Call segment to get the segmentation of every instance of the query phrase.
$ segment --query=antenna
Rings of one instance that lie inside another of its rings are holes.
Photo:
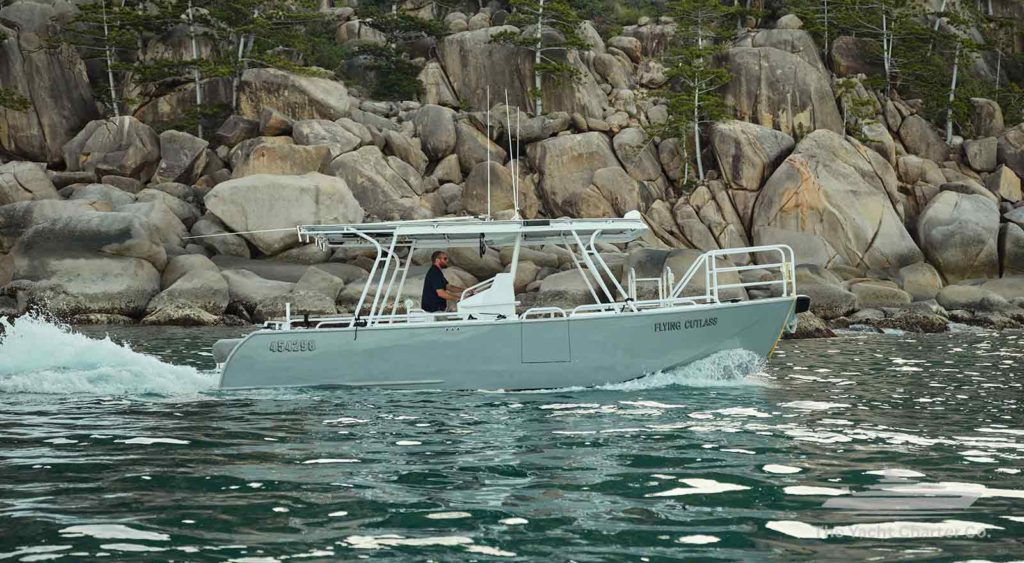
[[[491,181],[490,177],[491,173],[490,162],[490,154],[489,143],[491,142],[490,137],[490,87],[488,83],[487,87],[486,102],[487,106],[486,111],[486,131],[487,129],[486,140],[485,148],[487,163],[486,162],[487,202],[487,209],[486,220],[491,220]]]
[[[512,174],[513,204],[514,206],[515,218],[519,219],[517,175],[515,169],[515,164],[512,158],[513,152],[511,120],[509,111],[508,92],[506,88],[505,96],[506,129],[507,133],[510,162],[510,167]],[[518,105],[517,107],[517,138],[518,136],[518,121],[519,123]]]
[[[517,106],[516,145],[516,158],[515,163],[512,168],[513,178],[513,198],[515,217],[516,219],[520,219],[519,197],[519,168],[521,164],[519,161],[520,155],[520,120],[521,112],[519,106]]]

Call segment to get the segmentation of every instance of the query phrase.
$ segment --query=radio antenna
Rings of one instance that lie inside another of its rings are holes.
[[[517,180],[515,170],[515,162],[513,158],[513,150],[511,120],[507,88],[505,94],[506,127],[509,151],[510,163],[510,169],[512,173],[513,207],[514,205],[515,218],[519,218],[517,187]],[[518,126],[518,105],[517,107],[517,128]],[[517,138],[518,136],[518,128],[517,130]]]
[[[486,102],[487,106],[486,111],[486,130],[487,130],[485,147],[486,157],[486,172],[487,194],[487,209],[486,220],[491,220],[491,179],[490,154],[489,143],[491,142],[490,137],[490,87],[488,83],[486,91]]]

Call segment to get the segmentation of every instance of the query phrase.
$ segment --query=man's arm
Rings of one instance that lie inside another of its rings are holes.
[[[452,291],[451,288],[454,287],[449,285],[446,289],[437,289],[436,292],[438,296],[444,299],[452,301],[456,301],[460,299],[462,291]]]

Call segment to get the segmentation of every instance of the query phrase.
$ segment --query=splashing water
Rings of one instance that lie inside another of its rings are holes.
[[[740,349],[732,349],[718,352],[695,362],[622,383],[608,384],[598,387],[603,390],[636,391],[660,388],[675,385],[694,387],[723,387],[757,385],[763,386],[770,384],[764,374],[764,360],[751,351]]]
[[[0,393],[81,394],[152,394],[169,395],[192,394],[216,387],[216,376],[211,372],[202,372],[190,367],[166,364],[154,357],[134,351],[127,345],[117,343],[106,337],[101,340],[90,338],[75,332],[68,326],[55,323],[39,316],[25,316],[12,323],[5,317],[0,317]]]

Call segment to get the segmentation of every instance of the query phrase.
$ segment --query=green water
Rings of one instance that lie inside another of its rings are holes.
[[[0,560],[301,561],[371,560],[396,561],[577,561],[1010,560],[1024,558],[1024,334],[972,332],[928,336],[850,335],[837,339],[782,343],[776,356],[762,370],[750,370],[724,356],[689,369],[610,388],[539,393],[417,392],[364,390],[216,392],[208,351],[211,341],[239,331],[153,328],[82,329],[89,338],[36,321],[9,329],[0,346]]]

